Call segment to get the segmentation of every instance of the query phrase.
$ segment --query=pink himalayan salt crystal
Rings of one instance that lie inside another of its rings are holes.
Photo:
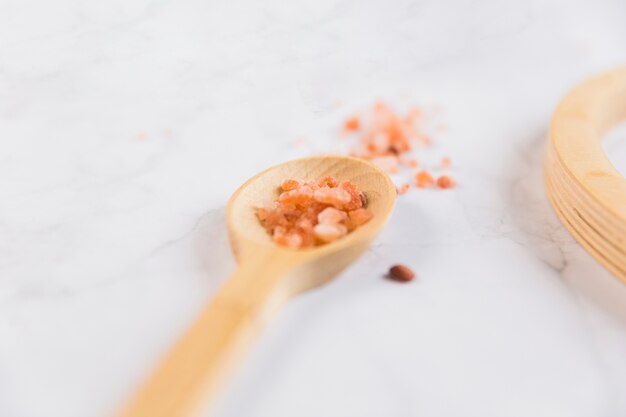
[[[306,203],[312,200],[314,195],[313,190],[306,185],[283,193],[279,197],[279,202],[284,204],[288,204],[301,205]]]
[[[369,160],[391,174],[397,174],[405,166],[411,169],[416,170],[420,164],[417,160],[409,157],[409,152],[417,145],[421,148],[431,147],[433,140],[425,130],[429,122],[430,115],[418,107],[414,107],[405,115],[394,112],[392,108],[380,100],[367,115],[367,117],[357,120],[359,128],[353,131],[356,141],[350,148],[349,155]],[[441,162],[441,168],[446,169],[450,168],[450,159],[445,157]],[[441,124],[435,126],[435,131],[445,130],[446,126]],[[399,189],[401,194],[407,192],[409,188],[403,185]],[[354,122],[348,118],[345,123],[346,127]],[[433,110],[432,116],[436,116],[437,112]],[[419,188],[427,186],[422,184]]]
[[[340,188],[341,188],[350,194],[350,201],[344,204],[343,209],[346,210],[354,210],[362,207],[366,205],[367,201],[365,195],[358,190],[355,185],[348,181],[341,182]]]
[[[342,208],[344,204],[348,204],[351,200],[351,196],[346,190],[338,188],[328,188],[324,187],[319,189],[314,192],[313,197],[315,201],[322,203],[331,205],[337,208]]]
[[[332,188],[337,186],[338,184],[337,180],[334,177],[330,176],[326,176],[317,181],[318,186],[321,187],[327,186]]]
[[[318,214],[317,218],[319,224],[337,224],[341,222],[346,220],[348,216],[344,211],[341,211],[333,207],[327,207],[322,211]]]
[[[319,224],[314,227],[314,233],[316,238],[325,243],[331,242],[347,234],[347,227],[343,225],[339,224]]]
[[[282,191],[277,201],[264,203],[258,210],[257,214],[263,225],[274,241],[279,245],[289,248],[306,248],[330,242],[339,238],[371,218],[371,213],[364,207],[367,201],[363,193],[358,190],[355,185],[348,181],[340,183],[334,178],[329,176],[318,180],[304,183],[298,181],[296,188]],[[284,181],[280,184],[289,189],[296,184],[289,181]],[[316,193],[323,201],[318,201],[315,197]]]
[[[372,214],[369,210],[362,208],[348,212],[350,222],[353,227],[357,227],[368,222],[372,218]]]
[[[266,207],[261,207],[257,209],[257,214],[258,218],[262,221],[266,220],[269,214],[269,209]]]
[[[314,191],[319,189],[320,188],[321,188],[317,181],[309,181],[304,184]]]
[[[302,246],[302,242],[303,240],[302,236],[296,233],[291,233],[287,234],[283,233],[274,233],[273,239],[276,243],[282,246],[293,248],[298,248]]]
[[[300,181],[299,181],[295,179],[284,179],[281,183],[281,189],[284,191],[289,191],[297,189],[301,185]]]

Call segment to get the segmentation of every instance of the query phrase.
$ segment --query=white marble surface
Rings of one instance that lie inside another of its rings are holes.
[[[340,119],[381,96],[397,106],[410,103],[443,105],[449,132],[436,136],[436,152],[452,155],[460,188],[449,192],[416,192],[401,198],[389,227],[366,255],[330,285],[294,300],[269,328],[216,406],[216,415],[226,417],[530,416],[607,417],[626,416],[626,288],[596,264],[565,232],[550,209],[543,191],[541,165],[546,129],[552,109],[570,86],[590,75],[625,63],[626,5],[623,1],[402,1],[221,2],[156,0],[99,2],[26,0],[0,0],[0,417],[106,417],[128,395],[233,267],[222,221],[224,201],[243,180],[272,163],[333,148]],[[395,284],[380,278],[390,262],[412,264],[420,279],[409,285]],[[614,139],[616,163],[626,167],[626,153]],[[311,145],[298,149],[291,145],[300,136]]]

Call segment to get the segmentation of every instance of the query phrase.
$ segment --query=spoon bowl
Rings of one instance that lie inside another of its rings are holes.
[[[239,264],[250,262],[260,254],[286,264],[301,264],[294,278],[302,285],[295,285],[300,291],[322,284],[348,265],[363,252],[388,220],[394,206],[397,193],[394,185],[386,173],[374,165],[362,159],[339,156],[319,156],[290,161],[270,168],[251,178],[238,189],[230,199],[227,209],[227,222],[232,251]],[[367,199],[367,208],[374,214],[370,221],[338,240],[330,244],[296,250],[277,246],[259,221],[256,215],[257,208],[265,201],[277,199],[280,193],[279,185],[284,178],[295,178],[305,181],[312,181],[328,175],[332,176],[339,181],[350,180],[364,193]],[[306,271],[305,265],[310,263],[315,271]],[[320,263],[325,265],[326,275],[320,269]]]
[[[194,323],[164,359],[153,375],[118,417],[187,417],[196,415],[208,406],[242,354],[250,347],[255,337],[281,306],[294,295],[327,282],[364,252],[385,224],[395,205],[396,189],[387,174],[369,162],[352,157],[324,156],[291,161],[270,168],[247,181],[232,195],[227,208],[227,220],[231,246],[238,265],[236,270],[202,311]],[[275,244],[256,216],[256,209],[265,201],[278,199],[280,182],[286,178],[298,178],[306,181],[313,180],[330,174],[340,181],[350,180],[366,195],[368,209],[374,214],[370,221],[334,242],[312,248],[292,249],[281,247]]]

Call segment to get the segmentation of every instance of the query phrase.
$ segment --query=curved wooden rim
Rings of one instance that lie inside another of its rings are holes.
[[[578,241],[600,262],[620,278],[626,281],[626,179],[622,177],[607,157],[602,146],[602,138],[615,125],[626,118],[626,67],[585,81],[570,92],[556,109],[551,122],[545,170],[548,195],[560,219]]]

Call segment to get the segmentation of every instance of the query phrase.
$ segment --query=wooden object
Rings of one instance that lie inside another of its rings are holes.
[[[618,172],[608,159],[601,144],[604,135],[615,125],[626,118],[626,67],[597,77],[582,83],[566,96],[554,113],[549,134],[549,145],[545,166],[545,181],[550,200],[560,220],[585,249],[616,276],[626,282],[626,180]]]
[[[200,314],[196,321],[159,365],[156,371],[121,413],[119,417],[189,417],[204,409],[223,383],[237,361],[250,345],[254,338],[280,306],[296,294],[327,282],[364,252],[386,222],[395,204],[396,190],[386,173],[362,159],[329,156],[309,158],[288,162],[269,169],[248,180],[230,199],[227,209],[227,220],[232,249],[238,262],[238,269],[223,285],[215,297]],[[281,180],[288,177],[313,180],[330,174],[340,180],[351,180],[366,195],[373,217],[369,222],[333,243],[309,249],[289,250],[275,245],[256,217],[256,209],[264,200],[277,198]]]

